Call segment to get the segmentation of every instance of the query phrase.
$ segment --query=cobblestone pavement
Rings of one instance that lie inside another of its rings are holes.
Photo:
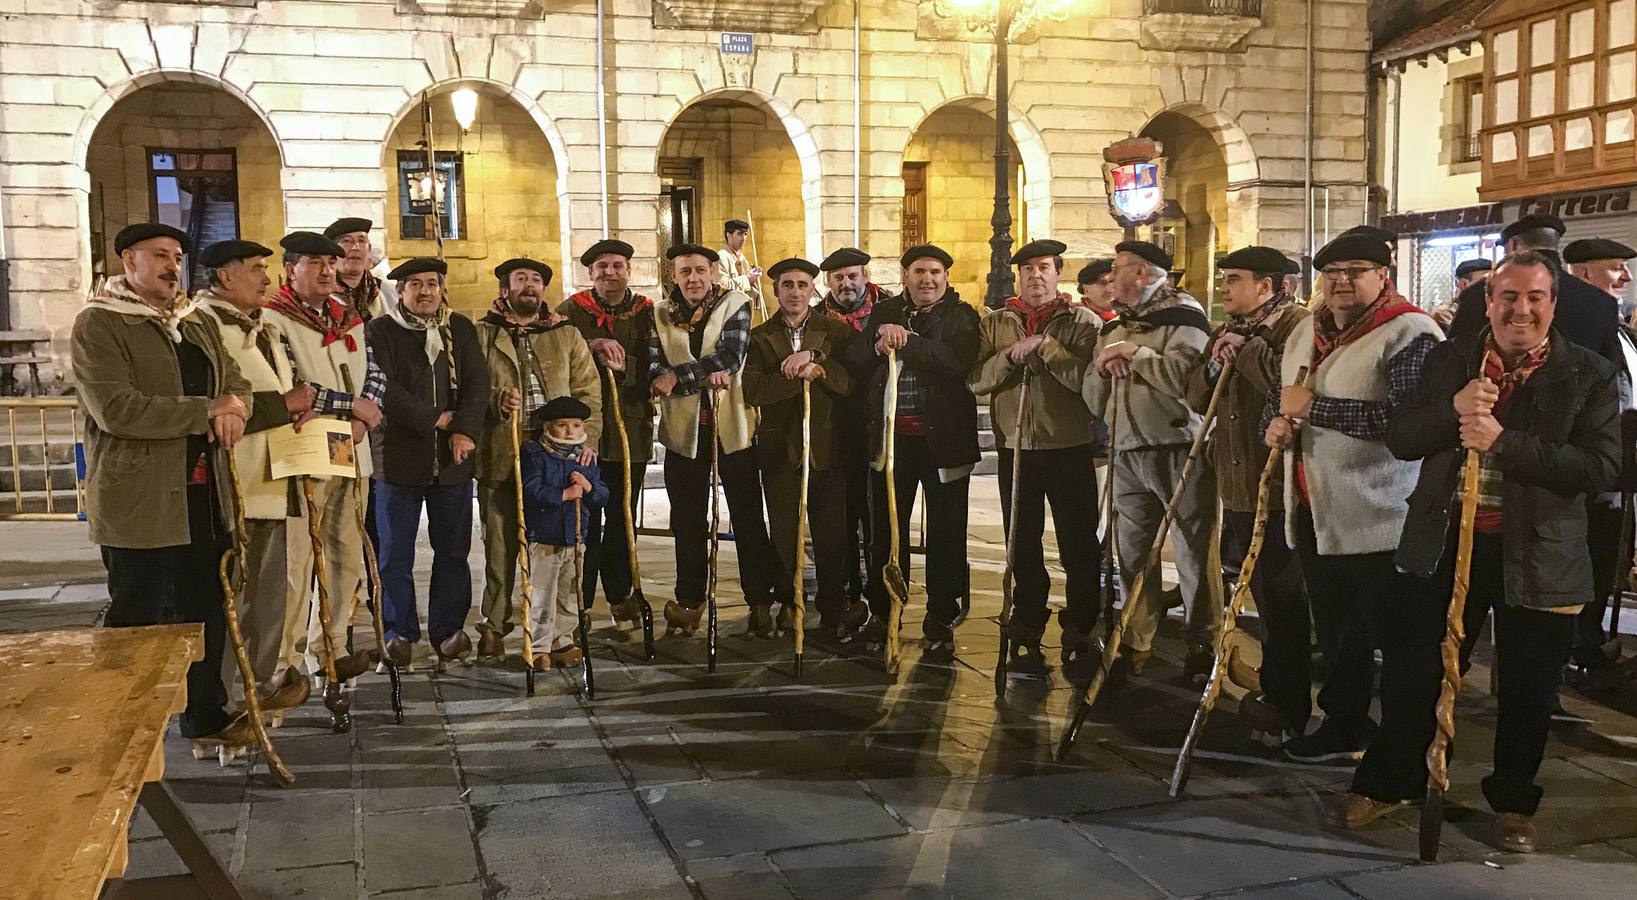
[[[1415,863],[1417,810],[1404,809],[1355,834],[1324,827],[1319,801],[1348,782],[1346,769],[1291,764],[1252,744],[1227,697],[1210,721],[1185,799],[1169,799],[1165,784],[1198,694],[1180,682],[1180,642],[1171,619],[1152,665],[1132,687],[1107,698],[1065,762],[1051,761],[1072,697],[1060,677],[1043,686],[1015,681],[997,704],[992,684],[1002,553],[992,477],[973,484],[973,616],[961,629],[954,669],[922,665],[911,642],[896,684],[870,662],[845,658],[810,639],[803,681],[792,679],[788,641],[745,640],[730,547],[725,550],[720,668],[706,674],[702,639],[660,638],[656,663],[641,662],[641,642],[602,626],[596,633],[597,699],[587,704],[562,672],[541,677],[536,697],[524,697],[521,662],[433,672],[424,658],[405,680],[406,723],[392,725],[384,676],[365,676],[354,691],[354,731],[333,736],[317,695],[273,736],[298,781],[280,790],[262,768],[194,761],[174,732],[167,744],[167,781],[250,896],[324,898],[722,897],[1091,896],[1118,898],[1227,895],[1278,898],[1627,897],[1637,869],[1637,692],[1629,684],[1603,706],[1566,692],[1565,706],[1589,721],[1556,732],[1542,775],[1547,794],[1540,818],[1542,852],[1530,858],[1497,854],[1485,844],[1490,818],[1476,786],[1486,769],[1495,709],[1482,656],[1466,682],[1443,854],[1435,866]],[[80,526],[7,524],[0,573],[0,631],[90,626],[105,601],[101,567]],[[148,821],[133,827],[130,877],[179,872],[180,864]],[[659,607],[669,595],[670,542],[643,538],[647,594]],[[903,633],[908,643],[919,636],[919,591]]]

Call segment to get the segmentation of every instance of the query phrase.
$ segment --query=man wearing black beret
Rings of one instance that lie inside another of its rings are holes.
[[[1338,236],[1318,252],[1312,264],[1322,278],[1324,305],[1290,332],[1281,355],[1279,389],[1269,392],[1262,416],[1264,439],[1269,447],[1290,448],[1284,459],[1285,539],[1296,548],[1328,674],[1317,700],[1325,718],[1316,731],[1287,740],[1283,752],[1294,761],[1314,763],[1359,759],[1377,731],[1370,716],[1374,638],[1385,656],[1400,653],[1406,636],[1384,625],[1402,605],[1420,598],[1413,580],[1395,567],[1392,555],[1403,529],[1418,464],[1397,459],[1387,445],[1388,417],[1405,402],[1420,380],[1423,362],[1443,336],[1431,317],[1396,293],[1388,282],[1388,247],[1368,235]],[[1396,714],[1403,697],[1382,689],[1383,715]],[[1298,369],[1308,368],[1305,385],[1295,386]],[[1299,733],[1303,722],[1288,723]]]
[[[1493,262],[1484,256],[1465,260],[1457,264],[1455,270],[1455,293],[1445,302],[1436,307],[1432,313],[1435,320],[1443,329],[1448,330],[1456,314],[1461,293],[1474,284],[1488,280],[1493,267]]]
[[[513,596],[519,551],[515,467],[519,445],[529,440],[527,427],[518,427],[514,441],[511,418],[518,415],[522,426],[553,397],[569,396],[587,405],[594,413],[586,423],[585,463],[595,459],[601,427],[601,389],[592,355],[585,341],[564,316],[552,313],[546,305],[546,290],[554,274],[549,264],[524,257],[507,259],[494,268],[498,297],[475,327],[483,365],[489,376],[482,431],[477,443],[475,475],[484,542],[485,584],[477,623],[479,660],[505,659],[504,636],[514,628]],[[590,561],[586,572],[596,572]]]
[[[1095,313],[1105,323],[1117,317],[1113,299],[1114,290],[1113,263],[1112,258],[1101,258],[1092,260],[1079,270],[1077,281],[1080,302]]]
[[[742,292],[751,299],[755,318],[760,319],[765,313],[761,291],[762,270],[754,266],[742,252],[750,231],[749,222],[737,219],[729,219],[723,225],[724,249],[712,259],[716,266],[717,283],[725,290],[734,290]]]
[[[824,636],[843,642],[868,620],[868,608],[861,599],[847,597],[844,475],[837,414],[853,387],[850,370],[834,358],[839,350],[858,338],[852,327],[811,307],[819,267],[797,257],[776,262],[769,270],[780,312],[753,330],[744,373],[745,399],[759,411],[756,443],[768,513],[770,534],[781,567],[775,578],[774,597],[781,607],[776,623],[766,606],[752,606],[747,633],[763,637],[790,629],[793,604],[803,602],[794,586],[803,445],[803,382],[809,383],[809,472],[807,513],[817,582],[816,600]]]
[[[1598,238],[1573,241],[1563,248],[1563,259],[1572,274],[1615,298],[1617,302],[1624,302],[1626,289],[1632,279],[1628,265],[1631,259],[1637,256],[1637,251],[1616,241]]]
[[[335,264],[339,291],[366,322],[382,314],[397,302],[389,281],[378,278],[371,270],[374,264],[370,234],[373,224],[370,219],[357,217],[341,217],[324,230],[323,235],[337,244],[344,251]]]
[[[1116,442],[1108,480],[1116,515],[1118,558],[1123,583],[1131,585],[1153,542],[1166,539],[1157,530],[1202,417],[1187,404],[1187,375],[1201,357],[1212,328],[1199,302],[1168,283],[1171,255],[1150,242],[1132,240],[1117,244],[1113,267],[1115,298],[1121,316],[1105,325],[1093,365],[1087,367],[1082,392],[1091,411],[1109,423]],[[1198,464],[1187,481],[1171,528],[1181,596],[1188,605],[1186,636],[1190,661],[1211,654],[1221,617],[1220,571],[1214,567],[1210,551],[1215,521],[1215,487],[1212,467]],[[1126,599],[1135,604],[1113,678],[1139,674],[1150,656],[1159,618],[1171,603],[1155,571],[1144,578],[1144,597]]]
[[[1311,314],[1283,289],[1290,260],[1274,248],[1251,246],[1230,252],[1217,263],[1227,321],[1213,331],[1204,353],[1188,375],[1188,402],[1202,414],[1219,379],[1226,378],[1216,423],[1209,437],[1209,453],[1222,506],[1221,555],[1224,568],[1238,573],[1257,523],[1259,482],[1268,454],[1259,422],[1269,390],[1278,383],[1280,355],[1290,333]],[[1285,539],[1282,482],[1276,475],[1270,494],[1260,561],[1251,578],[1261,626],[1262,661],[1260,678],[1263,694],[1242,697],[1238,710],[1253,730],[1280,740],[1302,729],[1310,715],[1309,611],[1295,555]],[[1203,677],[1211,660],[1202,656],[1193,660],[1189,675]]]
[[[1047,669],[1040,645],[1049,619],[1047,604],[1051,586],[1043,549],[1046,504],[1050,504],[1065,581],[1066,608],[1059,615],[1064,670],[1073,681],[1088,679],[1094,670],[1092,632],[1098,617],[1099,552],[1093,422],[1080,395],[1084,372],[1091,359],[1102,322],[1090,309],[1073,304],[1069,294],[1058,291],[1065,244],[1042,238],[1019,247],[1010,260],[1018,269],[1019,294],[980,321],[978,358],[967,380],[975,395],[988,395],[997,448],[999,493],[1014,582],[1014,603],[1007,629],[1012,651],[1006,670],[1022,677],[1045,677]],[[1017,521],[1011,519],[1014,490]]]
[[[953,259],[933,244],[906,249],[900,260],[903,267],[904,294],[878,302],[860,339],[844,352],[871,408],[870,445],[875,470],[871,480],[872,547],[866,591],[873,616],[865,637],[869,649],[884,650],[890,602],[881,574],[890,554],[891,536],[887,520],[884,435],[890,412],[895,443],[894,472],[900,535],[908,535],[917,489],[924,491],[927,554],[925,576],[929,607],[923,624],[923,660],[946,663],[954,658],[954,629],[968,604],[966,540],[970,471],[980,458],[975,397],[965,382],[979,351],[979,314],[949,286],[948,271]],[[895,351],[899,365],[895,409],[887,410],[887,351]],[[911,575],[909,540],[902,540],[898,563],[906,578]]]
[[[866,581],[865,564],[871,542],[872,520],[869,509],[869,409],[866,403],[846,403],[835,409],[836,427],[841,432],[837,464],[843,471],[846,486],[845,535],[848,600],[857,600],[863,596]],[[845,324],[857,335],[867,328],[875,306],[886,295],[882,288],[870,280],[867,265],[872,258],[857,248],[845,247],[831,253],[819,264],[827,289],[820,307],[823,314]]]

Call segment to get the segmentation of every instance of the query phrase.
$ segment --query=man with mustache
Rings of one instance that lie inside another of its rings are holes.
[[[1264,441],[1272,448],[1290,448],[1284,459],[1285,539],[1296,549],[1328,675],[1316,701],[1325,717],[1316,731],[1286,741],[1283,753],[1292,760],[1310,763],[1359,760],[1378,731],[1370,716],[1374,650],[1379,639],[1384,658],[1402,652],[1403,644],[1386,640],[1380,630],[1408,604],[1423,597],[1394,563],[1393,551],[1404,528],[1406,503],[1420,466],[1397,458],[1386,442],[1389,416],[1408,399],[1420,377],[1424,360],[1443,337],[1431,317],[1399,296],[1387,281],[1391,257],[1385,244],[1367,235],[1340,236],[1321,249],[1312,262],[1323,280],[1324,305],[1290,332],[1281,354],[1280,389],[1269,391],[1263,413]],[[1383,716],[1396,715],[1401,697],[1383,690]],[[1299,367],[1309,369],[1304,386],[1294,384]],[[1305,724],[1289,723],[1299,732]]]
[[[1043,238],[1018,248],[1011,260],[1018,270],[1019,294],[981,322],[978,359],[967,380],[974,394],[988,395],[999,456],[998,479],[1003,525],[1011,543],[1014,603],[1007,629],[1012,643],[1008,673],[1042,679],[1048,671],[1040,646],[1048,620],[1050,585],[1043,549],[1046,503],[1050,503],[1065,580],[1066,608],[1059,614],[1064,672],[1073,682],[1088,680],[1095,670],[1091,633],[1098,617],[1097,590],[1101,554],[1098,537],[1093,421],[1080,395],[1084,371],[1092,356],[1101,324],[1093,310],[1071,304],[1069,295],[1058,290],[1066,245]],[[1013,479],[1017,479],[1017,523],[1012,522]],[[1021,397],[1025,379],[1032,379],[1027,398]]]
[[[146,223],[122,228],[113,241],[124,272],[109,279],[75,319],[71,336],[71,363],[86,424],[87,481],[86,501],[91,540],[101,546],[111,602],[104,622],[109,628],[157,625],[172,619],[204,624],[203,658],[188,666],[186,707],[178,720],[182,735],[201,744],[243,747],[255,740],[248,717],[230,715],[221,675],[226,626],[217,563],[230,542],[226,515],[232,501],[224,492],[217,450],[231,450],[246,430],[253,403],[251,388],[223,347],[219,329],[178,291],[185,254],[190,250],[187,234],[166,224]]]
[[[1382,728],[1355,773],[1351,790],[1332,811],[1334,823],[1355,827],[1425,795],[1427,749],[1435,728],[1435,707],[1444,673],[1439,653],[1453,580],[1463,488],[1461,474],[1467,453],[1480,453],[1469,589],[1464,610],[1466,650],[1477,641],[1485,618],[1492,610],[1498,684],[1492,773],[1481,782],[1484,796],[1496,815],[1493,843],[1501,850],[1524,853],[1535,850],[1534,816],[1544,792],[1535,781],[1544,753],[1560,669],[1566,660],[1576,613],[1594,589],[1586,541],[1587,497],[1606,488],[1618,474],[1619,410],[1615,367],[1554,329],[1559,268],[1547,254],[1524,250],[1501,262],[1489,283],[1485,330],[1451,339],[1430,352],[1412,394],[1388,417],[1387,444],[1401,460],[1422,460],[1394,561],[1418,585],[1375,622],[1382,639]]]
[[[263,310],[263,317],[282,332],[294,362],[294,379],[315,388],[315,413],[351,421],[354,444],[364,442],[367,430],[381,424],[380,400],[384,393],[384,380],[370,361],[365,343],[363,318],[337,291],[336,263],[345,254],[335,242],[311,231],[295,231],[282,238],[285,283]],[[349,478],[313,477],[323,532],[331,644],[344,649],[350,612],[363,584],[363,535],[358,530]],[[305,657],[308,672],[317,675],[325,671],[323,634],[312,588],[314,561],[311,542],[298,538],[289,543],[290,596],[281,659],[286,668],[299,667]],[[359,652],[335,659],[336,676],[344,682],[367,669],[365,653]],[[307,510],[303,502],[291,527],[295,535],[305,534]],[[369,452],[358,454],[360,477],[369,477],[374,470]],[[358,395],[346,392],[345,365]]]
[[[640,622],[642,607],[633,593],[632,570],[626,534],[626,516],[635,516],[652,447],[654,407],[647,385],[649,342],[654,328],[652,300],[630,291],[632,245],[616,239],[603,239],[589,246],[579,259],[591,279],[592,287],[572,294],[557,310],[583,337],[598,368],[601,409],[600,471],[610,495],[603,507],[589,507],[583,582],[583,603],[592,606],[599,580],[616,624]],[[623,416],[630,448],[622,446],[615,416],[615,403]],[[609,391],[605,371],[614,373],[615,390]]]
[[[869,506],[869,408],[867,403],[840,403],[835,410],[835,426],[839,434],[836,462],[845,485],[844,536],[848,604],[863,597],[867,579],[864,569],[872,539],[872,524]],[[867,328],[875,306],[884,296],[884,291],[869,279],[867,267],[871,257],[856,248],[844,247],[828,255],[819,266],[828,289],[818,307],[825,316],[849,326],[856,335]]]
[[[513,629],[513,598],[518,556],[517,490],[514,463],[521,442],[529,441],[528,418],[552,398],[569,395],[587,405],[593,414],[586,422],[587,441],[582,454],[584,463],[594,459],[601,410],[601,390],[592,354],[578,331],[544,306],[545,290],[554,273],[547,264],[526,258],[512,258],[495,267],[499,296],[476,326],[479,347],[489,375],[488,405],[476,456],[477,495],[483,527],[485,558],[485,586],[477,628],[479,635],[477,656],[484,659],[505,659],[504,636]],[[512,416],[521,416],[515,442],[510,425]]]
[[[666,254],[673,264],[673,288],[654,308],[655,329],[650,339],[648,376],[660,412],[658,435],[663,446],[665,483],[671,506],[671,526],[675,536],[676,597],[664,607],[670,633],[695,634],[706,602],[708,515],[714,441],[720,440],[720,476],[733,526],[735,550],[745,599],[755,617],[758,606],[764,615],[774,599],[776,569],[763,515],[760,479],[752,444],[758,417],[743,397],[742,372],[750,340],[750,299],[738,290],[726,290],[715,283],[716,251],[693,243],[671,247]],[[794,611],[787,603],[779,613],[779,623],[787,628]]]
[[[343,217],[335,220],[324,230],[323,235],[337,244],[345,254],[337,259],[336,272],[338,291],[365,322],[385,314],[396,302],[391,283],[378,278],[370,271],[373,264],[370,232],[373,223],[369,218]]]

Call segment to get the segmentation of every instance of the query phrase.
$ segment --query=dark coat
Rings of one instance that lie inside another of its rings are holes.
[[[539,440],[529,440],[523,445],[521,462],[523,483],[524,518],[529,542],[562,547],[575,546],[577,535],[582,543],[589,526],[591,510],[607,504],[609,491],[601,476],[598,464],[582,465],[574,459],[566,458],[551,452]],[[563,500],[563,491],[569,487],[571,473],[579,471],[590,483],[593,489],[580,498],[581,520],[576,531],[573,515],[574,502]]]
[[[409,330],[387,315],[375,318],[366,325],[365,335],[375,363],[385,376],[384,422],[371,436],[376,457],[376,477],[395,485],[414,486],[456,484],[474,478],[476,450],[457,466],[453,461],[449,436],[459,433],[477,442],[482,440],[485,413],[490,396],[490,380],[471,320],[455,313],[448,320],[459,387],[450,391],[450,352],[446,346],[435,368],[426,360],[424,333]],[[448,431],[437,431],[435,422],[444,411],[454,412]]]
[[[1580,605],[1595,594],[1587,542],[1586,495],[1602,491],[1616,478],[1619,435],[1618,400],[1613,365],[1574,343],[1553,328],[1550,357],[1511,397],[1503,424],[1504,431],[1493,450],[1503,474],[1502,527],[1506,603],[1537,609]],[[1394,563],[1421,578],[1431,576],[1453,545],[1449,533],[1464,456],[1452,399],[1477,373],[1486,330],[1441,343],[1426,359],[1421,380],[1411,397],[1391,413],[1386,444],[1398,458],[1423,461]]]
[[[779,369],[785,358],[793,353],[789,328],[784,324],[782,315],[777,315],[753,329],[742,380],[746,403],[760,410],[755,442],[759,465],[790,471],[800,467],[802,428],[801,380],[786,378]],[[817,309],[810,312],[803,339],[803,350],[813,351],[826,374],[814,382],[809,392],[811,405],[810,430],[812,468],[827,470],[840,456],[837,414],[854,385],[848,367],[835,359],[841,348],[859,338],[848,324],[829,318]]]
[[[1558,300],[1554,326],[1570,342],[1590,350],[1619,367],[1624,365],[1618,335],[1620,324],[1618,303],[1612,296],[1567,272],[1559,261],[1560,279]],[[1449,330],[1449,338],[1456,339],[1478,333],[1488,324],[1485,314],[1486,282],[1479,282],[1468,287],[1457,297],[1457,311]],[[1555,260],[1560,260],[1556,253],[1543,251]]]
[[[977,437],[977,400],[967,385],[967,377],[977,360],[980,340],[978,313],[952,290],[934,308],[918,317],[907,344],[898,353],[901,364],[913,367],[921,379],[926,435],[932,464],[941,469],[977,464],[981,456]],[[871,414],[869,425],[871,456],[878,459],[882,451],[883,408],[887,367],[885,355],[874,352],[880,327],[886,324],[908,325],[911,301],[901,295],[882,300],[874,309],[862,336],[843,352],[843,358],[861,383]]]
[[[653,310],[647,309],[630,318],[617,321],[610,327],[598,323],[594,316],[569,298],[556,309],[587,341],[611,337],[620,343],[626,354],[625,370],[615,373],[620,401],[631,449],[630,462],[646,462],[652,458],[656,407],[649,390],[650,337],[654,330]],[[597,374],[602,395],[599,458],[611,460],[621,460],[625,451],[620,444],[612,397],[608,391],[603,367],[597,363]]]

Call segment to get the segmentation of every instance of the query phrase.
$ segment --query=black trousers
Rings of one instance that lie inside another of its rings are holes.
[[[1416,579],[1397,571],[1390,552],[1327,556],[1318,554],[1310,507],[1298,504],[1296,525],[1297,553],[1314,624],[1328,673],[1316,701],[1331,725],[1360,742],[1368,742],[1376,730],[1370,712],[1374,678],[1374,651],[1378,645],[1374,623],[1401,603]]]
[[[1594,585],[1592,597],[1574,619],[1573,636],[1573,659],[1583,665],[1594,666],[1606,663],[1601,647],[1607,638],[1602,624],[1608,609],[1609,589],[1615,578],[1621,552],[1620,541],[1622,526],[1620,505],[1599,502],[1595,497],[1588,500],[1588,547],[1591,558]]]
[[[844,458],[838,465],[845,488],[845,502],[843,512],[844,545],[843,549],[847,597],[858,598],[864,595],[873,528],[869,499],[871,479],[868,459]]]
[[[1260,557],[1250,581],[1259,617],[1262,651],[1261,682],[1265,698],[1285,716],[1287,722],[1298,732],[1304,731],[1312,710],[1311,683],[1310,609],[1297,554],[1287,545],[1283,510],[1269,510]],[[1224,510],[1222,516],[1221,555],[1225,567],[1231,563],[1236,572],[1248,551],[1255,523],[1255,513]]]
[[[1574,616],[1508,605],[1504,601],[1504,553],[1501,535],[1477,534],[1474,543],[1470,582],[1462,623],[1470,639],[1493,610],[1499,689],[1492,773],[1482,781],[1482,791],[1494,812],[1534,815],[1544,792],[1535,782],[1548,737],[1559,672],[1567,657]],[[1422,581],[1421,600],[1412,612],[1384,625],[1388,633],[1403,630],[1415,641],[1390,657],[1384,649],[1382,677],[1383,720],[1380,733],[1355,774],[1354,791],[1385,801],[1420,798],[1426,786],[1425,754],[1436,726],[1435,707],[1442,678],[1440,648],[1453,580],[1453,548],[1436,574]],[[1456,537],[1452,530],[1448,547],[1454,548]]]
[[[709,513],[713,431],[709,426],[700,425],[697,457],[692,460],[670,451],[664,455],[664,479],[671,506],[670,517],[675,543],[677,603],[691,609],[705,604],[708,566]],[[722,455],[720,477],[730,513],[742,588],[748,605],[766,605],[773,602],[773,552],[763,516],[760,480],[753,447],[741,451]]]
[[[907,579],[911,579],[910,524],[918,487],[923,492],[925,505],[926,585],[929,614],[947,624],[955,622],[968,591],[966,539],[968,515],[969,476],[944,484],[930,458],[926,437],[900,434],[896,436],[894,468],[900,542],[899,566]],[[866,592],[873,613],[884,619],[889,615],[890,602],[881,574],[891,554],[885,474],[872,469],[870,503],[873,529],[869,573]]]
[[[1098,491],[1092,447],[1088,444],[1070,448],[1021,451],[1022,468],[1018,478],[1018,520],[1012,553],[1014,578],[1012,624],[1022,637],[1039,635],[1047,625],[1050,584],[1043,551],[1046,502],[1050,504],[1065,581],[1066,610],[1062,624],[1086,636],[1095,626],[1099,613],[1098,595],[1101,552],[1097,531]],[[1015,458],[1013,449],[998,450],[998,484],[1004,527],[1013,535],[1010,510]]]
[[[101,547],[111,602],[104,623],[109,627],[130,627],[180,623],[203,623],[205,656],[188,668],[186,708],[179,717],[179,730],[184,737],[195,738],[213,734],[225,728],[231,720],[225,709],[228,698],[222,679],[226,626],[218,565],[227,541],[200,539],[191,544],[153,549]]]
[[[635,517],[647,463],[640,462],[627,465],[619,461],[606,461],[600,467],[600,472],[609,490],[609,499],[603,508],[591,508],[585,538],[584,577],[582,586],[583,602],[588,608],[594,605],[597,585],[600,579],[604,596],[610,604],[620,603],[632,592],[632,580],[629,546],[625,530],[626,516]]]
[[[844,470],[834,467],[824,470],[812,470],[809,476],[807,517],[817,584],[816,600],[819,611],[826,616],[838,616],[845,611],[847,603]],[[762,469],[762,479],[769,519],[769,529],[776,556],[773,596],[781,604],[792,602],[796,595],[794,566],[796,554],[797,517],[799,510],[800,470],[782,465]]]

